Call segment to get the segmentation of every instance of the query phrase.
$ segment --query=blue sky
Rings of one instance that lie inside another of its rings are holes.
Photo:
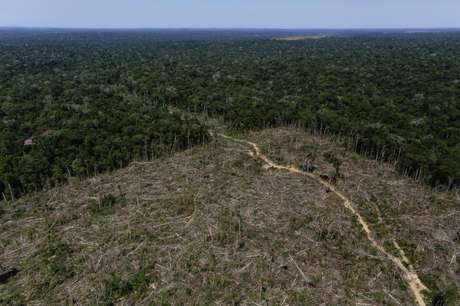
[[[460,27],[460,0],[277,0],[118,0],[0,0],[0,26],[78,27],[141,27],[154,28],[211,27],[224,28],[233,27],[254,28],[356,28],[409,27],[413,28],[434,27]]]

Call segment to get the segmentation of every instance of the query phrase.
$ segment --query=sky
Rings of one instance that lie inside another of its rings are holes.
[[[460,27],[460,0],[193,0],[22,0],[0,0],[0,26],[96,28],[299,28],[303,29],[320,28],[424,28]]]

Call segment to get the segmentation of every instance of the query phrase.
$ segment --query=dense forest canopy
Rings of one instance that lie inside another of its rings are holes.
[[[320,33],[295,31],[145,31],[105,31],[11,30],[0,30],[0,191],[7,197],[64,182],[71,176],[84,176],[124,166],[133,159],[153,158],[162,154],[203,142],[208,138],[207,129],[202,123],[172,111],[169,106],[192,112],[203,112],[224,118],[232,128],[243,130],[296,123],[309,129],[324,130],[355,139],[356,150],[373,154],[389,160],[397,159],[400,170],[421,176],[434,185],[458,186],[460,182],[460,32],[453,31],[416,33],[404,31],[324,31]],[[305,35],[305,39],[284,42],[273,37]]]

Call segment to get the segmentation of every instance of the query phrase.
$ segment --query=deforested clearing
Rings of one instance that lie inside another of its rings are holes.
[[[344,305],[365,303],[375,305],[418,305],[401,271],[370,243],[358,220],[343,204],[343,200],[317,180],[268,167],[247,145],[215,136],[210,143],[149,162],[133,163],[126,168],[25,197],[15,202],[2,203],[0,234],[2,267],[13,267],[20,272],[0,286],[1,304],[27,303],[41,305],[72,303],[76,304],[169,305],[235,304]],[[342,162],[334,188],[353,201],[354,207],[367,222],[375,240],[393,256],[400,258],[402,250],[407,260],[403,265],[412,267],[428,290],[422,292],[427,303],[438,295],[455,302],[460,264],[457,256],[460,237],[458,199],[451,193],[435,191],[409,178],[402,177],[388,164],[366,159],[323,137],[315,136],[295,128],[278,128],[232,136],[259,144],[262,153],[279,165],[302,167],[306,156],[314,155],[315,175],[330,179],[336,174],[330,151]]]

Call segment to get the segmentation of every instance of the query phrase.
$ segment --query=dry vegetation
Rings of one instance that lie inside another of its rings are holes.
[[[274,38],[274,40],[283,41],[295,41],[310,40],[314,40],[321,39],[327,37],[326,35],[304,35],[302,36],[291,36]]]
[[[210,144],[148,163],[135,163],[125,169],[28,197],[14,203],[1,203],[0,248],[0,271],[18,270],[17,274],[0,283],[0,304],[22,305],[80,304],[89,305],[276,305],[412,305],[414,301],[397,269],[371,247],[360,227],[335,195],[318,183],[307,178],[276,170],[264,169],[262,162],[249,154],[247,146],[215,138]],[[367,219],[380,242],[393,251],[391,241],[395,238],[404,250],[424,282],[431,290],[427,298],[456,305],[460,280],[460,201],[454,195],[432,191],[409,179],[401,177],[388,165],[365,159],[324,138],[315,137],[295,129],[271,129],[242,136],[260,144],[266,154],[279,163],[301,166],[307,157],[316,168],[315,173],[334,177],[335,170],[324,154],[333,151],[342,162],[337,187],[357,204],[359,212]]]

